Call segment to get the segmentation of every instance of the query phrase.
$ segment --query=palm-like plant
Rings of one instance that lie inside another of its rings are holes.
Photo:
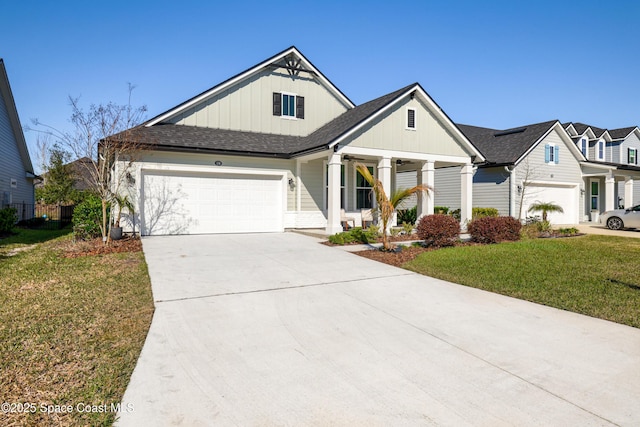
[[[552,202],[543,202],[537,201],[531,205],[528,210],[530,212],[542,212],[542,217],[543,221],[547,222],[547,214],[550,212],[555,212],[562,213],[564,212],[562,207]]]
[[[391,219],[398,206],[406,199],[414,194],[421,193],[428,193],[432,189],[427,185],[423,184],[407,189],[397,189],[389,198],[386,194],[381,181],[375,178],[364,164],[359,163],[355,163],[356,169],[371,186],[376,199],[377,207],[382,225],[382,232],[383,246],[384,250],[391,250],[392,248],[388,239],[388,226]]]

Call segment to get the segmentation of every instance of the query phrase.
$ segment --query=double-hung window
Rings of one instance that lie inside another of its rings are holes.
[[[288,118],[304,119],[304,97],[295,94],[275,92],[273,94],[273,115]]]
[[[356,171],[356,209],[369,209],[373,207],[373,202],[372,187],[358,171]],[[374,175],[374,166],[367,166],[367,168],[372,175]]]
[[[584,157],[587,158],[588,156],[587,150],[588,150],[587,140],[586,138],[582,138],[581,141],[581,151]]]
[[[637,149],[632,148],[628,148],[628,164],[631,164],[636,165],[637,163]]]
[[[605,145],[604,141],[600,140],[597,144],[597,155],[598,160],[604,161],[605,157]]]

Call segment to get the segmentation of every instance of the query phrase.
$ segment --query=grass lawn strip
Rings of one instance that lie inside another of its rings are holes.
[[[3,402],[74,406],[72,413],[46,414],[39,410],[29,414],[0,414],[1,425],[111,425],[116,414],[110,411],[100,413],[80,413],[75,408],[77,404],[102,405],[120,402],[144,342],[153,315],[153,304],[147,267],[142,252],[133,252],[71,258],[60,257],[60,249],[71,237],[66,236],[40,244],[35,248],[10,257],[0,257],[0,396]],[[19,246],[6,240],[0,241],[1,249]],[[27,236],[26,242],[31,245],[35,238]]]
[[[611,321],[640,328],[640,271],[637,263],[640,258],[640,240],[629,238],[591,235],[565,239],[537,239],[492,245],[456,247],[421,253],[413,260],[405,263],[403,267],[416,272],[445,280]]]

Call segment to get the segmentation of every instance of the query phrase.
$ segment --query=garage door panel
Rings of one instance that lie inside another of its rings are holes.
[[[175,174],[148,173],[143,176],[144,193],[143,198],[143,234],[148,235],[221,233],[246,232],[265,232],[282,231],[283,203],[282,177],[278,176],[265,176],[229,174],[222,175],[204,174],[179,175]]]
[[[578,207],[577,192],[577,187],[546,185],[530,185],[525,188],[525,193],[522,212],[527,216],[540,215],[540,212],[532,213],[528,212],[529,207],[536,202],[553,203],[562,207],[564,212],[563,213],[553,212],[548,213],[548,219],[553,224],[560,225],[558,224],[566,225],[577,224],[577,211]]]

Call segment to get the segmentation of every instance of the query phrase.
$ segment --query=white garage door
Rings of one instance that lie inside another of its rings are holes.
[[[541,216],[541,212],[531,213],[528,212],[529,206],[538,201],[548,203],[553,203],[562,207],[564,212],[562,213],[553,212],[548,214],[549,221],[554,225],[574,225],[578,224],[578,186],[560,186],[536,184],[527,186],[525,190],[525,194],[523,206],[523,216],[532,216],[537,215]]]
[[[283,231],[283,193],[282,176],[243,175],[233,174],[212,174],[147,172],[143,174],[142,216],[142,235],[202,234],[221,233],[274,232]]]

